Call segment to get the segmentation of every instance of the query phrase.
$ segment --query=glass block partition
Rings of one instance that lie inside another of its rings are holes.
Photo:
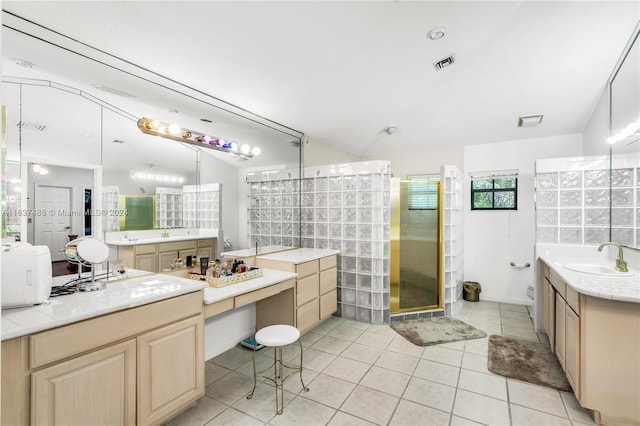
[[[221,195],[222,185],[218,183],[209,183],[211,184],[193,185],[185,185],[182,189],[182,219],[183,227],[196,227],[210,229],[221,229]]]
[[[462,196],[463,192],[462,175],[461,171],[455,166],[443,166],[441,172],[443,184],[443,241],[444,247],[442,248],[444,260],[442,267],[443,274],[442,281],[442,287],[444,295],[445,316],[456,316],[462,306],[463,278],[463,200]]]
[[[609,156],[540,160],[536,161],[536,239],[537,243],[560,244],[597,245],[610,240],[609,229],[610,221],[612,226],[611,240],[623,244],[637,246],[640,242],[640,234],[637,227],[640,222],[640,162],[637,156],[613,157],[611,172],[609,168]]]
[[[302,247],[329,248],[341,251],[338,261],[338,316],[373,324],[389,323],[390,259],[390,241],[389,237],[390,219],[390,163],[385,161],[373,161],[304,168],[302,181],[291,177],[297,175],[297,171],[282,170],[268,175],[258,174],[247,176],[248,192],[248,230],[251,244],[295,246],[298,240]]]

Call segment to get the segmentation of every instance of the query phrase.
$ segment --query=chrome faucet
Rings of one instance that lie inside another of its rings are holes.
[[[169,237],[169,232],[167,227],[165,227],[163,233],[161,234],[161,238],[165,238]]]
[[[623,249],[619,244],[612,242],[606,242],[602,244],[601,244],[598,249],[599,253],[606,245],[612,245],[618,248],[619,254],[618,252],[618,257],[616,260],[616,264],[615,268],[617,271],[624,272],[628,272],[627,262],[624,259],[623,254],[624,256]]]

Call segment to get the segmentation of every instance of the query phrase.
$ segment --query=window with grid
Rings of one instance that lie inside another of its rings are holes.
[[[504,173],[495,173],[475,174],[471,175],[471,210],[517,210],[517,183],[518,181],[517,172],[511,171]]]
[[[407,189],[408,193],[408,210],[436,210],[438,206],[438,176],[434,177],[430,175],[424,176],[410,176]]]

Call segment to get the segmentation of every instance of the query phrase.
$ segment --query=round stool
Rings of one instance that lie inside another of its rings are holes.
[[[273,376],[261,376],[273,382],[276,390],[276,414],[282,414],[283,410],[283,400],[284,396],[283,389],[284,381],[292,374],[299,372],[302,388],[306,391],[310,391],[305,385],[302,377],[303,355],[303,348],[300,341],[300,331],[295,327],[288,325],[272,325],[260,329],[255,335],[256,344],[274,348]],[[300,347],[300,366],[291,366],[282,362],[282,347],[293,343],[297,341]],[[256,368],[255,354],[256,350],[254,347],[253,354],[253,360],[254,382],[253,389],[247,397],[247,399],[251,399],[255,391],[257,380],[257,376],[272,368],[271,366],[257,373]],[[282,377],[282,366],[294,371],[286,376]]]

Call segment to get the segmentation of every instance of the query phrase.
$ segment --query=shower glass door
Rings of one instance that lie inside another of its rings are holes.
[[[435,178],[420,177],[403,180],[395,178],[391,180],[392,215],[391,232],[391,276],[390,303],[391,313],[409,312],[440,308],[442,307],[440,284],[441,236],[440,230],[441,216],[440,212],[441,188],[439,177]]]

